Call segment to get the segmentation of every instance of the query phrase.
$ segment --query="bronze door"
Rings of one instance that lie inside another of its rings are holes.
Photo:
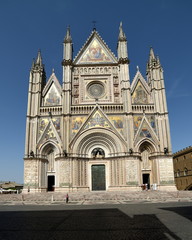
[[[106,190],[105,172],[105,165],[92,165],[92,190],[95,191]]]

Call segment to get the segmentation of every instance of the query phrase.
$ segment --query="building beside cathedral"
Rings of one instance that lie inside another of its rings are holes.
[[[138,69],[133,80],[130,80],[129,71],[129,62],[126,36],[120,23],[117,50],[117,58],[112,52],[95,29],[91,33],[87,40],[75,58],[73,58],[73,45],[69,27],[64,40],[64,49],[62,65],[63,69],[62,86],[53,71],[47,81],[40,51],[30,70],[29,84],[24,167],[24,191],[38,192],[47,191],[116,191],[121,190],[128,191],[141,189],[141,185],[147,183],[149,187],[154,184],[158,186],[160,190],[175,190],[169,123],[162,66],[159,59],[151,47],[147,67],[146,81]]]
[[[175,180],[176,186],[178,190],[192,190],[192,146],[190,146],[175,153],[174,152],[173,159],[174,168]]]

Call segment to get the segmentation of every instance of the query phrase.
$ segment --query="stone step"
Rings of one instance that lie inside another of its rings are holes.
[[[116,200],[114,201],[123,200],[135,201],[142,200],[158,200],[185,199],[187,198],[192,200],[192,191],[176,191],[172,192],[158,191],[138,191],[134,192],[68,192],[70,201],[99,201],[103,200],[105,201]],[[57,201],[61,202],[65,201],[66,195],[68,193],[54,192],[48,192],[44,193],[39,193],[17,194],[0,194],[0,202],[13,201]]]

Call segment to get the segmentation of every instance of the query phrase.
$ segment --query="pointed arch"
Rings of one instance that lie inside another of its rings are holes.
[[[145,139],[143,139],[138,142],[137,143],[135,147],[135,151],[141,153],[141,152],[143,149],[147,149],[150,153],[151,154],[159,151],[159,149],[157,149],[157,144],[151,139],[143,138]]]
[[[38,140],[37,145],[38,148],[42,145],[44,141],[47,142],[46,139],[49,141],[49,140],[53,140],[53,142],[58,142],[61,146],[62,142],[61,139],[54,125],[53,120],[54,119],[49,119],[49,121],[45,128],[44,129]]]
[[[53,148],[55,149],[56,154],[60,154],[62,152],[60,146],[54,141],[49,139],[49,140],[43,143],[40,147],[39,152],[41,156],[46,156],[49,151]]]

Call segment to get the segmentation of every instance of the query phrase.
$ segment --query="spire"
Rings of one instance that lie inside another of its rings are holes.
[[[124,31],[123,33],[122,22],[120,22],[119,30],[119,34],[118,41],[126,41],[126,37]]]
[[[147,69],[148,72],[149,67],[153,66],[154,68],[154,66],[157,67],[161,67],[160,60],[159,61],[159,56],[155,56],[153,48],[152,47],[150,48],[149,59]]]
[[[64,39],[64,43],[72,43],[72,39],[70,33],[70,26],[67,27],[67,32],[65,38]]]
[[[42,62],[41,51],[39,49],[38,54],[35,64],[41,66],[42,66]]]
[[[156,60],[156,58],[154,54],[153,48],[151,46],[150,48],[149,61],[150,63],[155,60]]]

